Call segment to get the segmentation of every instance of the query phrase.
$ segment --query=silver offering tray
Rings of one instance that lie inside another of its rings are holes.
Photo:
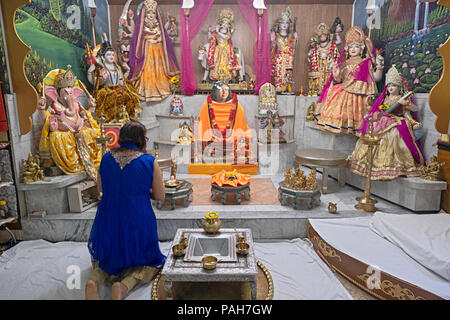
[[[236,235],[233,233],[221,233],[210,235],[201,232],[190,234],[184,259],[185,263],[191,261],[200,262],[204,256],[215,256],[219,262],[237,262],[236,243]]]

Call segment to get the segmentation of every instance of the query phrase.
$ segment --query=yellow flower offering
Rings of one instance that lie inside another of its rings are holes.
[[[379,108],[380,110],[384,111],[388,110],[390,106],[388,105],[380,105]]]
[[[180,80],[178,76],[173,76],[170,80],[171,83],[176,84],[177,84]]]
[[[219,215],[219,213],[213,211],[209,211],[209,212],[205,214],[205,217],[209,219],[216,219]]]

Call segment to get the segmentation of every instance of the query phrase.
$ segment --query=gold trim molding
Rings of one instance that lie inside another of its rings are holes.
[[[14,22],[17,9],[26,4],[31,3],[31,0],[0,0],[4,23],[4,31],[11,74],[10,75],[13,87],[13,91],[16,95],[20,132],[21,135],[27,134],[32,128],[32,116],[37,107],[38,101],[38,94],[25,75],[25,71],[24,62],[27,55],[32,49],[24,43],[17,34]]]
[[[419,296],[416,297],[412,291],[407,288],[402,288],[399,284],[395,284],[388,280],[383,280],[380,284],[380,289],[383,293],[396,299],[403,300],[427,300],[423,297]],[[366,274],[356,276],[360,279],[366,283],[369,278],[374,275]]]
[[[449,68],[450,60],[450,37],[438,50],[443,60],[443,70],[440,81],[431,89],[429,97],[429,104],[432,111],[437,117],[435,123],[435,127],[438,132],[445,135],[449,133],[450,129],[449,125],[450,115],[450,66]],[[439,0],[438,4],[447,8],[450,9],[450,0]]]
[[[342,262],[342,258],[338,255],[334,249],[326,244],[323,240],[316,235],[315,234],[313,240],[317,241],[317,243],[322,254],[327,257],[336,258],[340,261],[338,262]]]

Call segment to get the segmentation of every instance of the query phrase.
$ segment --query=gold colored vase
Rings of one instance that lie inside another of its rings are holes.
[[[223,222],[219,219],[218,214],[212,214],[208,213],[202,221],[202,226],[206,233],[210,234],[214,234],[218,232],[220,230],[222,223]]]

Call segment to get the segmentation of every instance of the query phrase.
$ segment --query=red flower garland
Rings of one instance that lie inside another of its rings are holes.
[[[208,111],[210,119],[211,126],[212,128],[221,132],[222,136],[228,138],[229,136],[230,135],[226,136],[228,130],[228,133],[232,132],[230,130],[234,123],[237,110],[237,95],[234,93],[232,93],[232,109],[229,116],[229,120],[226,127],[223,131],[220,130],[216,121],[215,116],[214,110],[211,106],[212,102],[213,102],[211,97],[210,94],[207,98],[208,107]]]

